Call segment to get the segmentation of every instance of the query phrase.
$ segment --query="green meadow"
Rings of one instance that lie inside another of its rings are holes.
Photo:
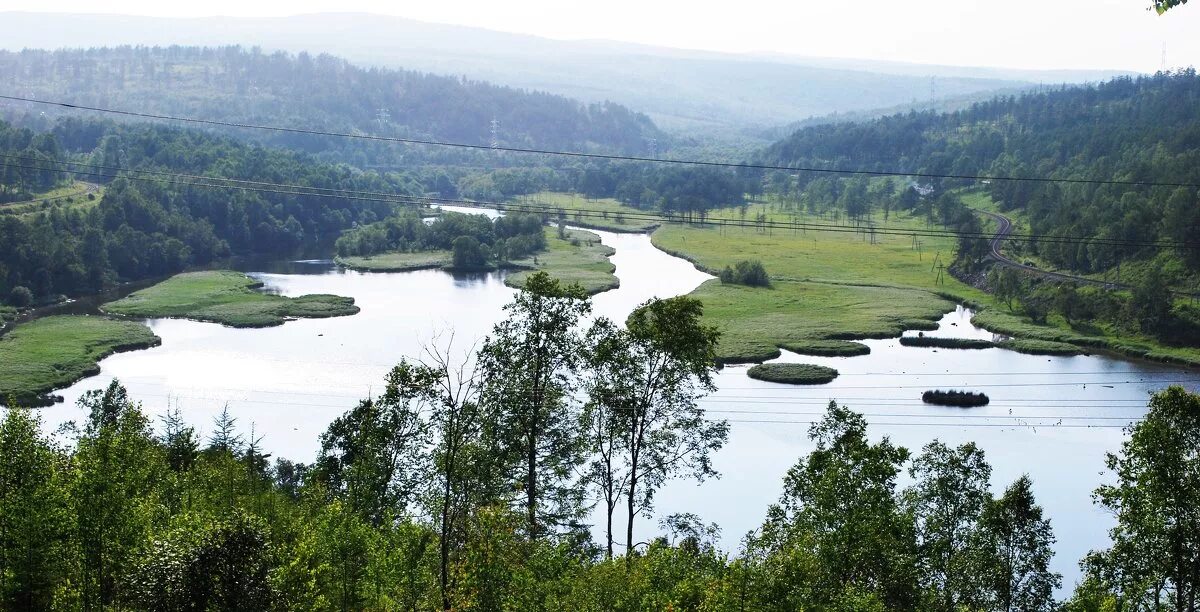
[[[579,230],[568,230],[565,239],[558,237],[557,229],[547,227],[546,231],[547,249],[531,257],[511,262],[514,266],[522,267],[522,271],[510,275],[505,278],[506,285],[521,288],[526,278],[535,271],[544,271],[565,283],[579,283],[591,295],[619,287],[619,279],[614,275],[615,267],[608,258],[615,251],[610,247],[603,245],[596,234]]]
[[[306,295],[294,298],[268,294],[257,290],[262,284],[243,273],[229,271],[205,271],[180,274],[146,289],[138,291],[122,299],[105,304],[102,308],[105,312],[129,316],[152,318],[157,317],[184,318],[218,323],[233,327],[264,327],[278,325],[291,318],[321,318],[352,315],[359,311],[352,298],[324,294]]]
[[[65,387],[82,378],[99,373],[98,361],[115,352],[157,346],[161,340],[140,322],[119,320],[98,316],[53,316],[39,319],[18,325],[0,338],[0,402],[7,403],[10,397],[17,405],[47,405],[52,402],[44,395],[55,389]]]

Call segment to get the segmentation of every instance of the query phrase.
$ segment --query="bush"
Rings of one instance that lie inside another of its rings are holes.
[[[726,266],[718,276],[724,284],[737,284],[755,287],[770,287],[770,278],[760,260],[744,260],[739,262],[733,267]]]
[[[34,295],[29,289],[23,286],[16,286],[11,291],[7,299],[9,305],[20,308],[31,306],[34,300]]]

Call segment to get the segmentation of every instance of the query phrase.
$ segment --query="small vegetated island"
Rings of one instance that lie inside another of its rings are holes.
[[[748,370],[747,375],[753,379],[779,383],[809,385],[826,384],[836,379],[839,374],[836,369],[812,364],[782,363],[769,363],[755,365]]]
[[[426,269],[443,269],[451,271],[480,271],[507,269],[520,271],[504,279],[507,285],[520,288],[531,271],[542,270],[564,282],[580,284],[592,295],[619,286],[614,266],[608,259],[615,251],[601,243],[597,234],[580,230],[570,230],[560,223],[552,227],[546,225],[546,218],[539,214],[512,214],[492,220],[483,215],[448,212],[427,223],[416,211],[405,211],[383,221],[359,227],[344,233],[335,246],[338,263],[352,269],[377,272],[390,272]]]
[[[162,342],[149,328],[139,322],[118,320],[99,316],[71,316],[64,315],[43,318],[19,325],[0,338],[0,405],[47,406],[62,399],[47,394],[52,391],[69,385],[79,379],[99,373],[98,361],[113,353],[156,346]]]
[[[163,282],[102,306],[104,312],[128,316],[182,318],[218,323],[232,327],[266,327],[278,325],[295,318],[324,318],[353,315],[360,311],[352,298],[325,294],[306,295],[293,298],[265,293],[258,291],[262,283],[242,273],[224,270],[179,274]]]
[[[922,401],[926,403],[945,406],[966,407],[977,407],[989,404],[989,399],[984,393],[955,390],[927,390],[922,395]]]

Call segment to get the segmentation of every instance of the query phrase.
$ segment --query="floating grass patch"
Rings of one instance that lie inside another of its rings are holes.
[[[989,404],[989,399],[984,393],[954,390],[927,390],[922,395],[922,401],[926,403],[945,406],[964,407],[977,407]]]
[[[830,340],[799,340],[782,343],[779,347],[799,354],[815,356],[857,356],[870,354],[870,347],[862,343],[845,340]]]
[[[335,262],[344,267],[355,270],[374,272],[398,272],[440,268],[451,265],[453,257],[449,250],[436,250],[419,252],[391,252],[368,256],[340,256],[335,258]]]
[[[1081,354],[1081,349],[1077,346],[1068,343],[1052,341],[1016,338],[1004,341],[998,344],[999,347],[1022,353],[1034,355],[1046,355],[1069,356]]]
[[[783,363],[756,364],[747,371],[747,375],[752,378],[770,382],[807,385],[826,384],[837,378],[839,372],[835,369],[819,365],[807,364]]]
[[[902,336],[899,341],[901,345],[911,347],[927,347],[957,349],[983,349],[996,347],[995,343],[987,340],[964,338],[917,336]]]
[[[182,318],[219,323],[233,327],[267,327],[281,324],[291,318],[323,318],[352,315],[359,311],[352,298],[323,294],[306,295],[294,298],[268,294],[255,290],[263,284],[244,274],[231,271],[206,271],[178,275],[158,284],[101,307],[105,312],[137,317],[159,317]]]
[[[60,399],[45,395],[50,391],[67,386],[82,378],[99,373],[98,361],[113,353],[156,346],[162,342],[149,328],[138,322],[93,316],[54,316],[19,324],[0,339],[0,403],[6,403],[10,397],[20,406],[47,406]]]

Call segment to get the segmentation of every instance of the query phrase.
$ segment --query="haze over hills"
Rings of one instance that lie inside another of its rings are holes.
[[[593,102],[611,100],[648,114],[663,128],[675,131],[754,131],[828,114],[870,110],[939,99],[1047,83],[1097,81],[1118,73],[1101,71],[1039,71],[931,66],[858,60],[734,54],[683,50],[605,41],[565,41],[458,26],[435,24],[388,16],[344,13],[302,15],[282,18],[163,18],[135,16],[0,12],[0,47],[9,49],[144,45],[258,45],[266,49],[333,53],[357,63],[459,75],[510,86],[547,91]]]

